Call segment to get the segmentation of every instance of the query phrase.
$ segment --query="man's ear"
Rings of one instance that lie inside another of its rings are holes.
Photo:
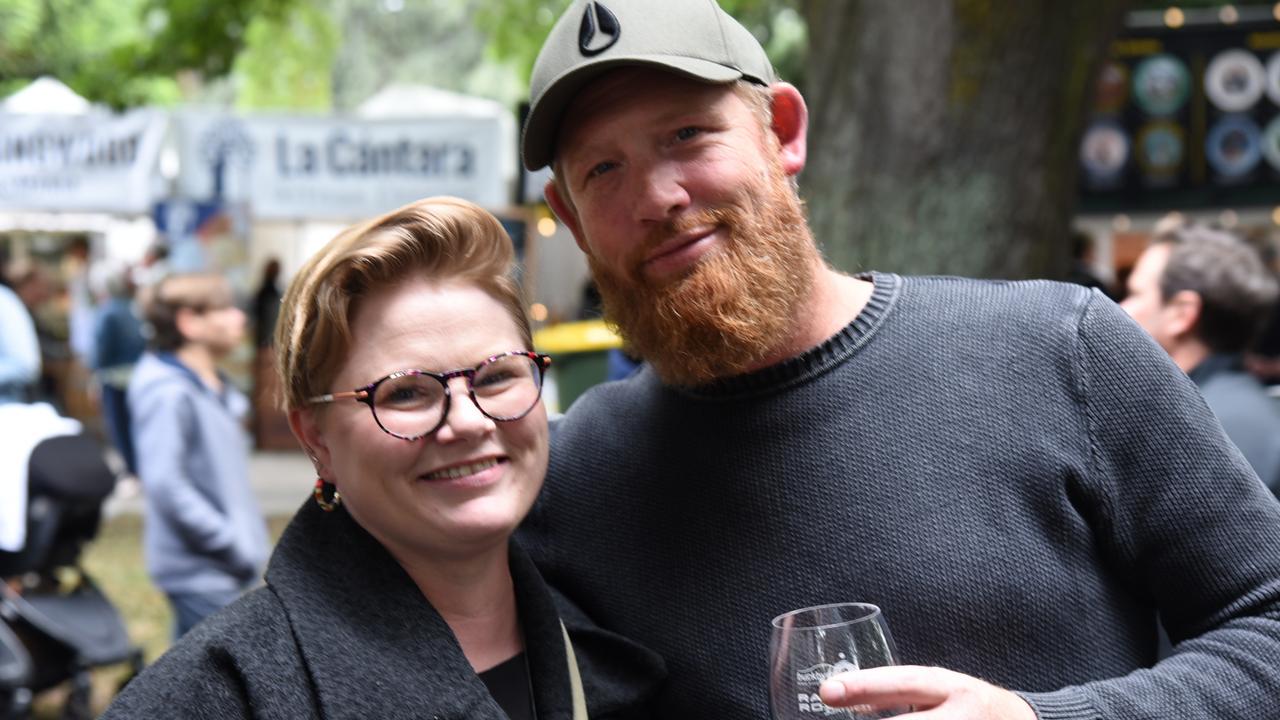
[[[311,408],[289,410],[288,415],[289,425],[295,437],[315,464],[317,474],[328,482],[333,482],[334,478],[325,476],[330,467],[330,455],[324,435],[319,426],[316,409]]]
[[[788,176],[794,176],[804,168],[807,158],[807,136],[808,116],[806,104],[798,89],[789,83],[779,82],[768,86],[772,96],[772,131],[780,145],[780,156],[784,170]]]
[[[1181,337],[1192,333],[1200,320],[1203,308],[1203,300],[1197,292],[1190,290],[1183,290],[1176,293],[1166,304],[1166,326],[1170,333],[1177,337]]]
[[[569,229],[580,249],[584,252],[588,251],[577,217],[569,202],[561,196],[558,186],[554,180],[549,180],[544,187],[544,195],[550,207],[563,224]]]

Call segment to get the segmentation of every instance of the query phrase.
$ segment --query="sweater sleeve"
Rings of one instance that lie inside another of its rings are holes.
[[[153,504],[157,512],[168,520],[191,547],[211,555],[231,551],[234,545],[234,526],[205,493],[200,492],[187,469],[184,459],[195,431],[195,420],[189,400],[175,382],[166,386],[154,388],[142,394],[131,408],[135,446],[140,450],[138,455],[139,473],[149,503]],[[252,563],[245,559],[229,558],[231,562],[249,563],[247,574],[253,573]]]
[[[1091,454],[1085,513],[1090,515],[1099,561],[1119,577],[1128,579],[1135,596],[1154,605],[1174,646],[1172,653],[1153,667],[1119,677],[1043,693],[1023,693],[1042,720],[1091,719],[1126,720],[1255,718],[1280,701],[1280,560],[1280,508],[1226,436],[1192,384],[1159,347],[1116,306],[1095,293],[1083,311],[1076,345],[1077,401],[1088,430]]]

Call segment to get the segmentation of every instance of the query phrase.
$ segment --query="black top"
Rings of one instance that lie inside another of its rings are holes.
[[[535,720],[536,714],[533,704],[530,676],[525,654],[522,652],[486,671],[478,674],[494,699],[511,720]]]

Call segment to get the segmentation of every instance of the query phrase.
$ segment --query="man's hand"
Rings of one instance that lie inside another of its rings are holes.
[[[894,716],[903,720],[915,719],[946,720],[1036,720],[1036,713],[1023,699],[1011,692],[969,676],[940,668],[913,666],[893,666],[841,673],[823,681],[818,693],[825,704],[835,707],[861,706],[880,711],[914,707],[915,712]]]

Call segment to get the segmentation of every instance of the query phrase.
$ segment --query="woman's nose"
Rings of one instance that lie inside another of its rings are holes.
[[[444,423],[436,433],[436,439],[440,442],[449,442],[460,439],[477,437],[493,430],[496,423],[481,411],[471,396],[466,378],[457,377],[450,380],[450,399],[448,411]]]

